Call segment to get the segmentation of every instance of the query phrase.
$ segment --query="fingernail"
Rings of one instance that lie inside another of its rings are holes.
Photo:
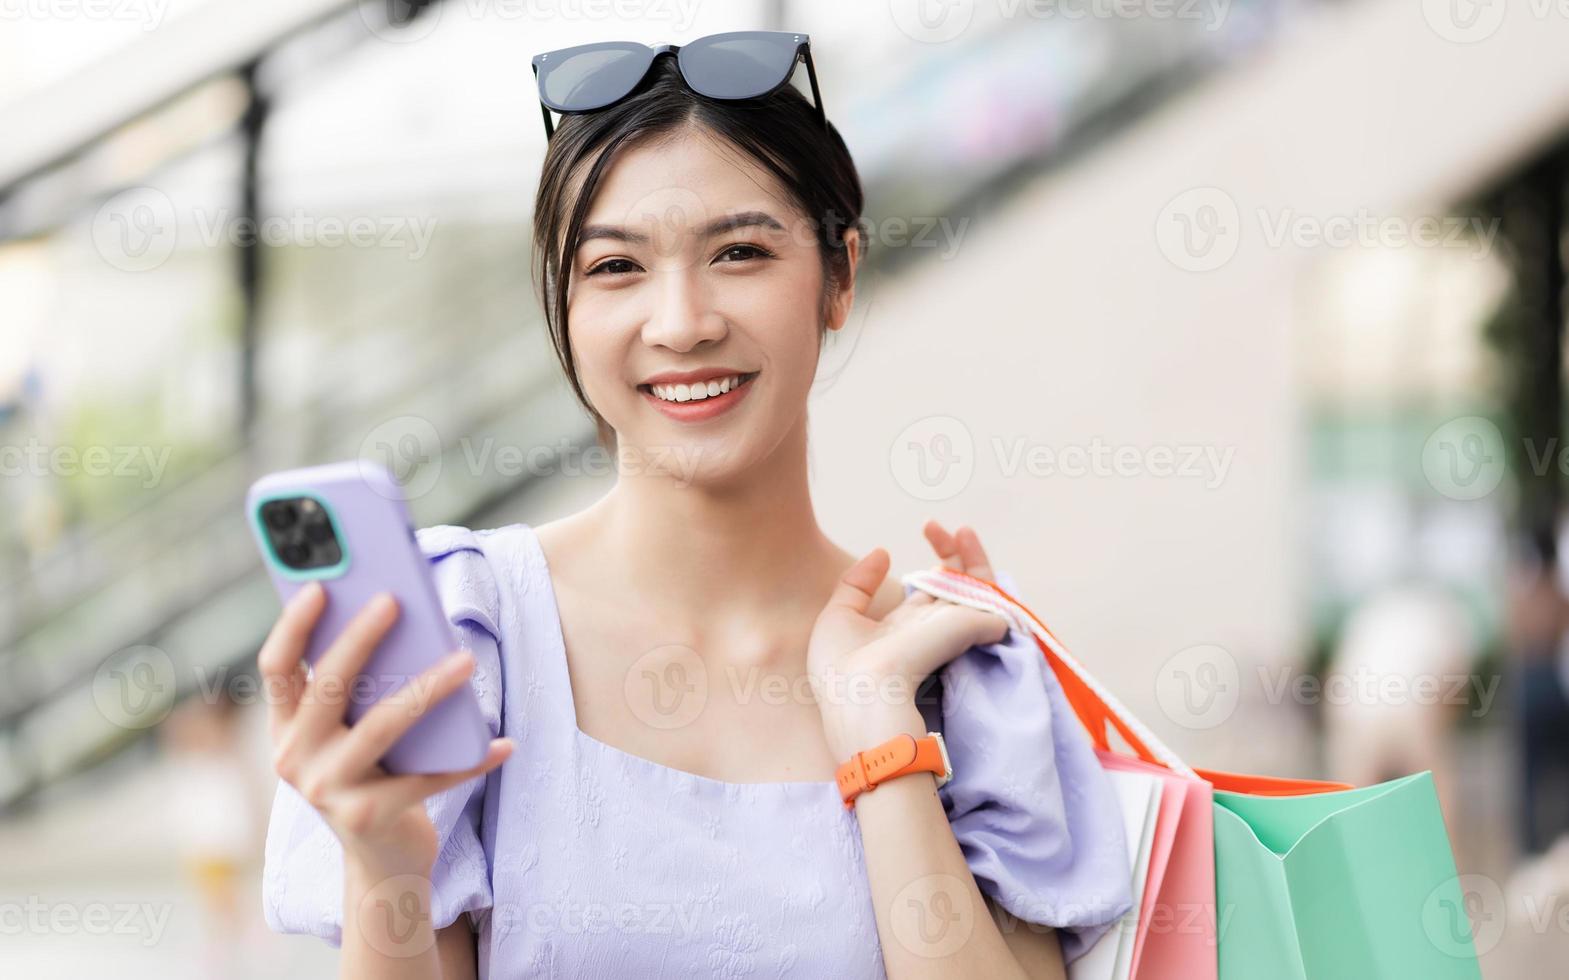
[[[319,581],[312,580],[298,590],[292,599],[290,605],[295,606],[304,606],[314,601],[322,588]]]
[[[444,658],[443,669],[455,671],[459,670],[465,667],[472,659],[471,655],[466,651],[459,650],[449,654]]]

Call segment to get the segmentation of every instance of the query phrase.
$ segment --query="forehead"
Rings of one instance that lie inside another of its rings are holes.
[[[621,150],[606,172],[591,202],[585,224],[645,228],[656,225],[672,228],[700,228],[716,218],[748,210],[763,210],[787,225],[800,217],[778,179],[740,149],[700,129],[689,128],[672,137],[652,140]]]

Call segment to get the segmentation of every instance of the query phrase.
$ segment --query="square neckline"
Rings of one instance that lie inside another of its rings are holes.
[[[585,732],[579,725],[569,663],[566,651],[563,622],[548,559],[533,524],[521,523],[541,571],[546,600],[551,612],[554,647],[566,696],[566,716],[573,737],[579,742],[589,744],[597,750],[632,764],[639,765],[666,777],[679,779],[733,793],[778,790],[786,792],[802,792],[813,791],[831,793],[834,804],[841,801],[837,780],[734,781],[724,780],[668,765],[608,743]]]

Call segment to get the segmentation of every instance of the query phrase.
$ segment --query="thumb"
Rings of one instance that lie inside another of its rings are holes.
[[[860,559],[842,575],[829,600],[828,607],[839,607],[864,616],[878,588],[886,577],[890,564],[890,556],[884,548],[877,547]]]

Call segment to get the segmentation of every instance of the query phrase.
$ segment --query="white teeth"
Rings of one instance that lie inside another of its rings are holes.
[[[741,376],[735,375],[723,378],[689,384],[657,384],[649,386],[654,395],[662,400],[678,402],[695,401],[718,396],[738,386],[741,382]]]

